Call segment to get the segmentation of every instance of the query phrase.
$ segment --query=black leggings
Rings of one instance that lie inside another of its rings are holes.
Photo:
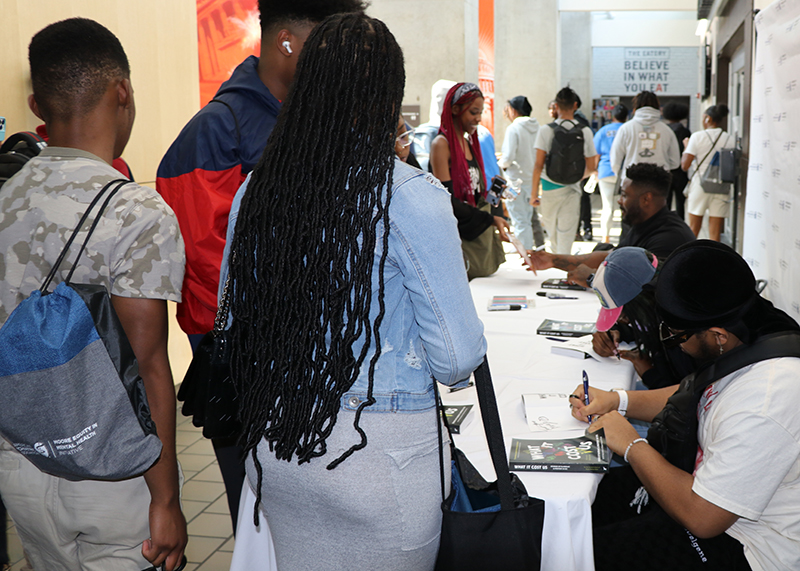
[[[632,469],[628,466],[612,469],[601,482],[593,508],[595,571],[647,570],[652,571],[698,570],[713,571],[751,571],[745,557],[742,544],[725,533],[710,539],[698,539],[669,516],[651,499],[640,515],[629,504],[640,484]]]

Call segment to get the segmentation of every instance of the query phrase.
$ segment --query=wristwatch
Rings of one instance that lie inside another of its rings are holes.
[[[586,282],[589,288],[593,287],[593,281],[595,277],[595,273],[592,273],[587,277]]]

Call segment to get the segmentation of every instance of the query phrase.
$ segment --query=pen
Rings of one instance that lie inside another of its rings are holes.
[[[614,346],[615,346],[614,353],[617,357],[618,361],[620,360],[620,356],[619,351],[616,347],[616,345],[613,337],[609,329],[606,333]]]
[[[549,299],[578,299],[578,297],[566,296],[562,294],[541,291],[536,293],[537,296],[542,297],[546,297]]]
[[[507,304],[503,305],[493,305],[488,308],[488,311],[517,311],[522,309],[522,306],[518,304]]]
[[[533,250],[534,252],[543,251],[545,250],[545,245],[543,244],[537,247]]]
[[[582,371],[583,377],[584,401],[584,404],[588,406],[590,401],[589,400],[589,381],[588,376],[585,370]],[[592,418],[590,414],[588,417],[590,423],[592,422]]]
[[[460,387],[450,388],[448,392],[450,393],[460,391],[471,387],[474,386],[474,381],[470,380],[467,385]]]

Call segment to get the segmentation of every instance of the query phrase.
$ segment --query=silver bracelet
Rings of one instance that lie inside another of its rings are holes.
[[[640,438],[642,437],[634,439],[631,443],[630,442],[626,449],[623,457],[625,462],[628,463],[628,454],[630,450],[633,445],[639,442],[643,442],[649,444],[648,440],[645,438]]]

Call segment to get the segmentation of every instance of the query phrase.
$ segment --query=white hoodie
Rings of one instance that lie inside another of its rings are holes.
[[[536,151],[534,147],[539,130],[539,123],[534,117],[522,116],[516,118],[507,129],[502,146],[502,155],[498,162],[499,166],[505,170],[511,187],[518,189],[520,179],[523,185],[531,185],[533,172],[535,163]]]
[[[651,163],[659,165],[669,171],[676,169],[680,166],[680,153],[677,138],[667,124],[661,121],[660,111],[651,107],[643,107],[636,110],[633,119],[622,125],[617,132],[610,153],[610,164],[613,171],[619,175],[624,159],[624,169],[635,163]]]

